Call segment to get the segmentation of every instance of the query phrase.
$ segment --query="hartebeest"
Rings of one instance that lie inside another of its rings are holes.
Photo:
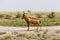
[[[40,20],[37,18],[32,18],[25,15],[25,13],[23,13],[22,19],[23,19],[27,22],[28,26],[27,24],[28,28],[29,31],[29,25],[32,24],[37,25],[37,31],[39,26]]]

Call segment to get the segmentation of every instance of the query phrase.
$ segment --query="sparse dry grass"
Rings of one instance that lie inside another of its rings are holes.
[[[50,29],[49,31],[45,30],[43,31],[36,32],[36,31],[32,33],[23,33],[25,32],[21,33],[19,31],[18,34],[13,35],[15,34],[7,35],[3,36],[3,38],[0,38],[2,40],[60,40],[60,32],[59,34],[54,32],[58,31],[59,30],[53,31],[53,34],[52,32],[49,34]],[[41,33],[42,32],[44,33]],[[58,35],[57,36],[57,34],[58,34]]]

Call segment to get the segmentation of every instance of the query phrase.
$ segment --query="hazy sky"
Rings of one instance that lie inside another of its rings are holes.
[[[60,0],[0,0],[0,10],[34,10],[47,11],[60,11]]]

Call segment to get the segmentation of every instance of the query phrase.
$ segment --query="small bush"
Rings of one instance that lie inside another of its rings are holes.
[[[41,14],[36,14],[37,19],[38,18],[41,18]]]
[[[0,32],[0,35],[5,34],[7,33],[5,32]]]
[[[22,16],[18,13],[16,16],[16,18],[20,18]]]
[[[5,15],[5,19],[11,19],[11,16],[9,15]]]
[[[0,18],[3,18],[5,16],[2,14],[0,14]]]
[[[6,36],[5,35],[4,40],[9,40],[10,39],[11,40],[11,36]]]
[[[55,13],[54,12],[50,12],[52,13],[46,16],[51,19],[55,17]]]

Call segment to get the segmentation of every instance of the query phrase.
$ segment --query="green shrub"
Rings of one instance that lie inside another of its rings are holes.
[[[51,19],[55,17],[55,13],[54,12],[50,12],[52,13],[46,16]]]
[[[5,16],[2,14],[0,14],[0,18],[3,18]]]
[[[16,16],[16,18],[20,18],[22,16],[18,13]]]
[[[5,15],[5,19],[11,19],[11,16],[9,15]]]
[[[5,32],[0,32],[0,35],[5,34],[7,33]]]
[[[6,36],[5,35],[4,40],[9,40],[10,39],[11,40],[11,36]]]

